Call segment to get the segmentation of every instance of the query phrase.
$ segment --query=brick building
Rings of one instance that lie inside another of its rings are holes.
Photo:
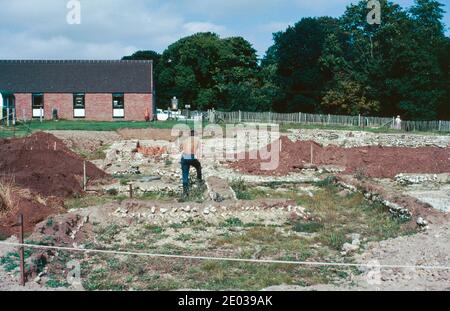
[[[23,119],[40,118],[51,119],[55,109],[60,119],[75,120],[79,119],[84,120],[109,121],[120,120],[143,121],[147,111],[152,119],[154,114],[153,61],[48,61],[0,60],[0,119],[6,117],[6,110],[15,112],[17,119]]]

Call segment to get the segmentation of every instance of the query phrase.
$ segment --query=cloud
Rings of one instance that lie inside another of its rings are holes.
[[[258,27],[259,31],[267,33],[271,33],[271,34],[279,31],[283,31],[287,29],[289,26],[294,24],[294,22],[269,22]]]
[[[73,59],[90,58],[101,59],[112,58],[117,59],[137,49],[151,49],[161,52],[170,44],[184,36],[198,32],[209,31],[215,32],[222,36],[242,36],[251,42],[261,55],[272,43],[272,33],[282,30],[306,16],[328,15],[337,16],[343,13],[346,5],[357,0],[317,0],[313,1],[301,0],[273,0],[269,1],[253,0],[184,0],[81,0],[81,25],[69,25],[66,21],[68,0],[22,0],[18,1],[0,0],[0,58],[61,58]],[[397,0],[403,6],[410,6],[414,0]],[[450,25],[448,13],[445,20]]]
[[[226,31],[226,27],[207,22],[188,22],[183,25],[183,29],[188,33],[191,34],[201,32],[213,32],[217,33],[221,35],[225,35]]]

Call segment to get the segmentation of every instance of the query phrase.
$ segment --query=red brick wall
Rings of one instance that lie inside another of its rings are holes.
[[[32,94],[28,93],[16,93],[17,94],[14,94],[15,98],[16,112],[17,117],[22,120],[24,117],[28,120],[32,118]]]
[[[71,120],[73,119],[73,93],[44,93],[44,103],[45,119],[52,119],[52,112],[55,107],[58,111],[58,116],[60,119]]]
[[[86,120],[105,121],[121,120],[119,119],[113,119],[112,102],[112,94],[108,93],[87,93],[85,96],[85,110]],[[145,94],[125,93],[124,97],[125,103],[125,119],[122,120],[137,121],[141,121],[145,120],[145,112],[148,107],[151,119],[153,116],[153,99],[152,94]],[[52,119],[52,108],[58,109],[59,118],[69,120],[73,120],[73,94],[69,93],[44,93],[44,115],[46,119]],[[17,116],[22,120],[24,110],[25,116],[28,120],[32,118],[32,94],[28,93],[16,93],[15,95]]]
[[[112,94],[105,94],[95,93],[97,94],[90,93],[86,93],[85,96],[85,114],[87,120],[104,121],[109,121],[113,120],[112,115]]]
[[[152,94],[143,94],[127,93],[124,95],[125,107],[125,120],[140,121],[145,121],[145,113],[147,109],[150,114],[150,118],[152,118]]]

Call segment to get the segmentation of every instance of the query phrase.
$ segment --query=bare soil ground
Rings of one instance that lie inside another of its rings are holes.
[[[361,269],[362,274],[353,276],[350,280],[345,281],[338,285],[320,285],[307,287],[283,285],[270,287],[264,290],[295,291],[379,291],[450,291],[450,270],[433,270],[417,268],[377,268],[376,265],[397,265],[420,266],[448,266],[450,262],[450,230],[449,221],[444,225],[436,226],[432,225],[428,231],[411,236],[405,236],[369,244],[363,253],[355,256],[357,263],[373,265],[373,268]]]
[[[344,173],[349,174],[353,174],[358,171],[367,176],[374,178],[393,177],[400,173],[441,173],[450,172],[450,148],[425,147],[411,148],[374,146],[350,148],[344,148],[333,146],[323,147],[312,141],[301,141],[293,142],[287,137],[282,137],[281,141],[280,164],[275,171],[267,171],[261,170],[261,163],[267,162],[263,160],[250,160],[247,152],[245,160],[240,160],[230,165],[240,171],[252,174],[279,175],[285,175],[293,171],[297,171],[304,168],[310,163],[317,166],[324,165],[339,165],[346,168]]]
[[[156,140],[175,141],[177,138],[172,136],[172,129],[152,129],[120,129],[118,132],[122,139],[127,140]]]
[[[62,212],[63,199],[72,196],[81,194],[82,190],[83,168],[83,159],[66,147],[62,141],[50,134],[39,132],[25,138],[0,140],[0,182],[4,185],[10,183],[13,189],[4,189],[5,193],[11,192],[7,208],[0,216],[0,234],[8,235],[19,230],[16,226],[18,213],[24,214],[26,232],[30,232],[36,223],[41,221],[51,214]],[[91,163],[86,162],[86,171],[91,181],[107,178],[107,174]]]
[[[121,137],[118,133],[110,131],[47,131],[47,133],[51,134],[63,141],[67,148],[77,151],[82,151],[86,153],[92,153],[96,151],[100,148],[112,144],[113,142],[121,140]]]

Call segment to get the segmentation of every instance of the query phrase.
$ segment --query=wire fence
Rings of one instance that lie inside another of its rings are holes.
[[[293,113],[257,112],[250,112],[240,111],[228,112],[211,110],[207,112],[208,118],[211,122],[223,122],[227,123],[254,122],[268,123],[318,125],[327,126],[343,126],[358,127],[381,128],[395,128],[395,118],[366,116],[359,115],[353,116],[325,114]],[[450,121],[408,121],[401,121],[401,129],[405,131],[423,131],[450,132]]]

